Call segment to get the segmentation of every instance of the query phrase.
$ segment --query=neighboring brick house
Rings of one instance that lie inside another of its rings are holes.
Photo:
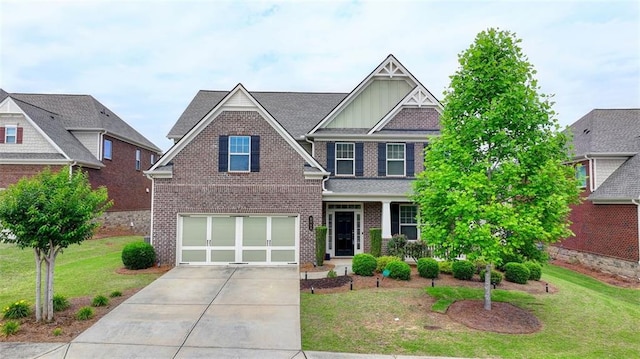
[[[88,173],[89,180],[94,188],[105,186],[115,205],[104,215],[102,231],[148,234],[150,230],[151,182],[141,171],[149,168],[160,156],[161,150],[94,98],[87,95],[40,94],[8,93],[0,89],[0,190],[26,176],[31,176],[48,167],[55,171],[68,164],[74,169],[81,168]]]
[[[639,229],[640,201],[640,125],[640,109],[594,109],[569,127],[573,136],[574,164],[583,188],[582,194],[583,202],[573,207],[570,218],[572,222],[571,229],[575,235],[558,243],[552,248],[553,254],[567,260],[578,260],[585,265],[609,272],[635,278],[640,278],[640,236]]]
[[[409,199],[412,181],[423,168],[423,150],[429,137],[439,135],[440,102],[391,54],[350,93],[250,92],[240,84],[230,91],[199,91],[167,136],[176,143],[146,174],[153,180],[152,241],[162,263],[222,264],[235,263],[270,264],[305,263],[314,261],[314,227],[324,224],[328,227],[327,251],[331,256],[348,257],[370,250],[369,228],[382,227],[383,238],[388,239],[395,233],[404,233],[411,239],[418,239],[417,208]]]

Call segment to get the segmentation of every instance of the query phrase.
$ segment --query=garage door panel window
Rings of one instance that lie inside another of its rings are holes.
[[[182,253],[182,261],[185,262],[205,262],[206,260],[206,250],[183,250]]]
[[[266,246],[266,242],[267,238],[266,228],[267,218],[263,217],[245,217],[243,220],[243,246]]]
[[[183,217],[183,246],[205,246],[207,241],[207,218],[203,217]]]
[[[235,246],[236,228],[236,219],[233,217],[212,217],[212,246]]]
[[[223,250],[215,249],[217,250],[212,250],[210,251],[211,261],[214,262],[234,262],[235,260],[235,250]]]
[[[296,261],[295,254],[295,250],[272,250],[271,255],[271,260],[275,262],[294,262]]]
[[[271,246],[295,246],[295,217],[272,217],[271,232]]]
[[[266,262],[267,260],[267,251],[265,250],[243,250],[242,253],[242,261],[245,262]]]

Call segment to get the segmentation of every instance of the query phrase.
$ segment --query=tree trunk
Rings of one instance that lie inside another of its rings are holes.
[[[53,320],[53,309],[54,275],[54,269],[57,250],[52,246],[48,254],[47,267],[48,272],[47,275],[47,292],[46,296],[47,300],[46,304],[47,308],[47,321],[49,322]]]
[[[41,272],[42,268],[41,263],[42,265],[42,260],[40,254],[39,248],[34,248],[34,253],[36,268],[36,275],[35,282],[36,280],[35,297],[36,295],[35,302],[35,308],[36,322],[40,322],[42,319],[42,310],[41,295],[42,297],[41,288],[41,278],[42,274]]]
[[[486,266],[485,270],[484,287],[484,309],[490,311],[491,309],[491,270],[492,266],[489,262]]]

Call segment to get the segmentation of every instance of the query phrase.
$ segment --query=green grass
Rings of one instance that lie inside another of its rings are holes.
[[[535,334],[514,335],[480,332],[450,321],[446,315],[432,311],[432,302],[442,302],[435,309],[447,307],[447,302],[460,298],[482,298],[482,290],[462,288],[428,288],[435,298],[431,298],[425,290],[408,288],[360,290],[333,294],[301,294],[302,345],[305,350],[392,354],[473,357],[532,358],[635,358],[640,351],[640,290],[626,289],[609,286],[586,276],[558,267],[548,265],[543,268],[543,279],[559,289],[557,293],[533,295],[515,291],[493,290],[493,300],[509,302],[533,312],[543,324],[543,329]],[[441,328],[434,330],[424,329],[432,326]]]
[[[116,269],[123,267],[121,259],[121,249],[128,243],[135,241],[141,241],[142,237],[116,237],[85,241],[79,245],[74,245],[66,249],[57,257],[54,275],[54,288],[55,294],[61,294],[68,298],[88,296],[92,297],[99,294],[106,295],[116,290],[123,291],[128,289],[144,287],[157,278],[160,274],[146,274],[126,275],[116,274]],[[32,304],[35,300],[35,266],[33,249],[19,249],[15,245],[0,243],[0,300],[0,307],[24,298]]]
[[[426,289],[427,293],[436,299],[436,302],[432,305],[431,310],[435,312],[446,313],[449,306],[457,300],[462,300],[466,299],[475,300],[482,300],[484,297],[484,290],[479,288],[459,287],[431,287]],[[492,301],[506,302],[525,308],[529,307],[531,303],[535,302],[535,297],[529,294],[523,292],[502,290],[492,290],[491,295]]]

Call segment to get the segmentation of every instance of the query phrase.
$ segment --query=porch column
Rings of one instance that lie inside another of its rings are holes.
[[[391,238],[391,218],[390,201],[383,201],[382,204],[382,217],[381,222],[382,238]]]

